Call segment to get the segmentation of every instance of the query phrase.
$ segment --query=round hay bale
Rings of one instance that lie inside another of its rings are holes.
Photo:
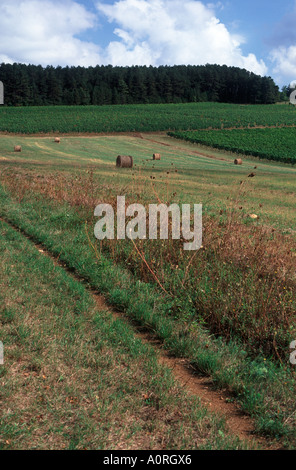
[[[116,160],[116,166],[120,168],[132,168],[133,166],[133,157],[129,156],[125,156],[119,155]]]
[[[260,219],[258,218],[260,217],[256,214],[250,214],[249,217],[254,220]]]
[[[235,165],[242,165],[243,161],[242,163],[242,159],[238,159],[240,158],[234,160],[234,162]]]
[[[58,137],[57,136],[54,140],[55,143],[60,143],[60,138]]]
[[[14,152],[21,152],[22,150],[21,146],[17,145],[18,146],[14,146]]]
[[[159,153],[154,153],[153,156],[153,160],[161,160],[161,157]]]

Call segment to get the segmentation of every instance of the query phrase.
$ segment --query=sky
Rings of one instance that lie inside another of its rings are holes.
[[[225,0],[210,2],[194,0],[0,0],[0,63],[21,63],[48,66],[90,66],[110,64],[114,66],[151,65],[203,65],[207,63],[241,67],[260,75],[271,76],[280,87],[296,81],[296,0]]]

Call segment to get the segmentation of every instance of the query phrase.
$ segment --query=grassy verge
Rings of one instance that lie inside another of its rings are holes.
[[[249,448],[236,438],[228,435],[222,420],[207,412],[198,401],[187,396],[173,380],[170,371],[157,363],[157,357],[153,349],[135,338],[130,327],[120,320],[114,320],[109,312],[98,309],[94,300],[81,284],[68,275],[63,269],[54,265],[53,261],[43,255],[22,235],[2,221],[0,225],[1,279],[0,310],[1,340],[4,344],[5,358],[4,366],[0,366],[1,394],[0,449],[238,449]]]
[[[283,438],[284,445],[291,448],[295,445],[295,380],[294,371],[284,364],[277,364],[266,357],[258,355],[253,357],[248,353],[246,345],[237,341],[231,340],[226,344],[222,339],[212,336],[198,323],[191,324],[172,315],[172,299],[168,297],[154,285],[142,282],[129,271],[119,265],[115,265],[109,257],[101,253],[97,259],[85,231],[85,218],[67,204],[58,203],[35,194],[34,198],[23,195],[21,202],[11,198],[10,194],[2,188],[0,193],[1,215],[19,227],[40,242],[82,276],[94,287],[104,293],[109,302],[143,324],[152,328],[163,341],[167,348],[180,356],[187,357],[200,370],[212,376],[218,386],[228,388],[238,399],[243,409],[256,418],[258,431],[270,436]],[[180,304],[180,309],[189,307],[185,304]]]

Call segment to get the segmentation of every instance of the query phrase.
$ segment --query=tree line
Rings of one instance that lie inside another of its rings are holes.
[[[272,104],[281,99],[281,94],[278,87],[271,77],[262,77],[246,70],[241,68],[207,64],[203,66],[161,66],[157,67],[149,66],[116,67],[111,66],[81,67],[59,67],[1,63],[0,68],[0,79],[5,85],[5,105],[12,106],[73,105],[98,105],[155,103],[218,102],[245,104]]]

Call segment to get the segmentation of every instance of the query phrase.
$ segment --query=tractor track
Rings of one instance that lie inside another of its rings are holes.
[[[4,217],[0,217],[0,221],[7,224],[15,230],[22,234],[25,238],[31,241],[40,254],[48,257],[53,261],[55,265],[62,268],[77,281],[82,283],[95,300],[98,310],[104,310],[109,312],[116,319],[128,322],[133,327],[135,336],[143,341],[153,347],[157,354],[159,363],[168,367],[171,371],[174,378],[182,387],[186,392],[198,398],[203,406],[204,406],[210,411],[225,419],[227,427],[230,432],[259,450],[282,450],[280,443],[276,444],[255,433],[255,427],[254,420],[242,411],[237,403],[233,402],[233,397],[225,390],[216,390],[213,382],[210,377],[201,374],[192,366],[188,360],[176,357],[166,350],[161,340],[159,340],[153,330],[143,326],[124,313],[109,305],[103,295],[89,285],[86,279],[81,276],[64,262],[60,260],[43,245],[25,231]]]

